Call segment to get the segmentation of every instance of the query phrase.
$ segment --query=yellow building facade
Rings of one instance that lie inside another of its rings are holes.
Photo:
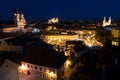
[[[44,41],[48,43],[49,44],[56,45],[65,46],[67,40],[76,40],[80,37],[79,36],[78,34],[55,34],[51,35],[52,34],[48,35],[44,35]]]

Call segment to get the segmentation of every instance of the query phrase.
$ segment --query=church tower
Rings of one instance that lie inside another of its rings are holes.
[[[17,9],[14,14],[14,19],[15,23],[19,30],[22,29],[23,31],[25,24],[26,26],[26,21],[24,17],[24,14],[22,12],[18,12]]]
[[[110,15],[108,22],[110,25],[111,23],[111,17]]]
[[[110,16],[107,22],[106,17],[104,17],[102,26],[105,27],[103,26],[107,26],[111,25],[111,18]]]
[[[102,26],[105,26],[106,21],[106,17],[104,15],[103,24]]]

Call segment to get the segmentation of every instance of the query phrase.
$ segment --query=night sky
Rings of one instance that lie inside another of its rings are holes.
[[[24,14],[26,19],[29,20],[47,20],[53,17],[57,17],[61,20],[81,20],[85,19],[89,20],[94,19],[103,19],[104,16],[110,16],[114,19],[120,19],[120,0],[0,0],[0,20],[13,20],[13,13],[15,9],[17,9],[21,11],[23,11]]]

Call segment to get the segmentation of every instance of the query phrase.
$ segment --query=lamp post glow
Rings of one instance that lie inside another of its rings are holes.
[[[25,70],[27,68],[22,64],[20,67],[21,70]]]
[[[54,77],[52,76],[56,75],[52,72],[49,73],[50,77]]]
[[[49,73],[50,80],[54,80],[56,78],[56,74],[52,71],[50,72]]]
[[[88,46],[91,47],[92,47],[92,46],[91,42]]]
[[[23,74],[26,69],[27,69],[26,66],[22,64],[19,68],[20,72]]]
[[[67,60],[66,64],[67,66],[71,64],[70,60]]]

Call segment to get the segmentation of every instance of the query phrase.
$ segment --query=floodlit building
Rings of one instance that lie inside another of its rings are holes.
[[[61,32],[63,33],[55,34],[45,34],[44,37],[44,41],[48,43],[49,44],[56,45],[65,46],[66,42],[66,41],[71,40],[76,40],[80,37],[79,36],[78,34],[69,34],[66,32]]]
[[[120,26],[112,26],[104,28],[109,31],[110,31],[112,39],[112,45],[119,46],[120,46]]]
[[[104,17],[103,24],[101,25],[104,26],[102,27],[107,26],[111,25],[111,17],[109,17],[108,21],[106,21],[106,17]]]
[[[21,65],[19,68],[20,80],[23,80],[25,78],[32,80],[36,79],[37,80],[61,80],[63,75],[64,75],[64,67],[66,64],[67,57],[66,57],[60,53],[57,52],[51,49],[46,48],[43,46],[39,47],[41,46],[33,46],[29,47],[24,55],[22,56]]]
[[[14,22],[10,21],[6,22],[2,22],[1,24],[2,28],[0,31],[3,32],[7,33],[20,31],[20,30],[24,32],[26,31],[24,27],[26,24],[27,23],[24,17],[24,14],[21,12],[16,11],[14,14]]]
[[[10,53],[6,56],[6,60],[2,65],[0,69],[0,80],[13,80],[11,79],[15,80],[62,80],[63,76],[66,73],[64,72],[67,68],[66,69],[67,62],[67,58],[69,57],[65,57],[64,54],[63,52],[63,54],[54,50],[49,46],[41,41],[40,43],[36,44],[32,44],[27,47],[26,46],[25,53],[23,54],[10,54]],[[8,79],[9,77],[10,79]],[[2,76],[3,75],[5,76]]]
[[[60,22],[59,21],[58,17],[55,18],[54,16],[52,19],[48,20],[48,24],[56,23]]]

